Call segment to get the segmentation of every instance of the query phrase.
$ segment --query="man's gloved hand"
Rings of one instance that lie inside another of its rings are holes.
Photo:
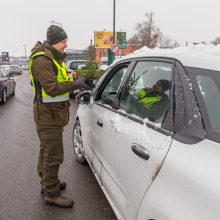
[[[83,90],[90,90],[93,88],[91,87],[87,84],[86,83],[86,78],[81,78],[77,79],[74,83],[74,90],[78,90],[76,89]]]

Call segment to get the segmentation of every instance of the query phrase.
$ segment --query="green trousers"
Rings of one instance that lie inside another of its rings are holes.
[[[62,138],[63,128],[55,128],[45,129],[37,128],[37,132],[40,140],[40,148],[37,169],[39,177],[40,175],[42,186],[44,187],[45,193],[51,196],[59,195],[60,191],[60,181],[58,177],[59,166],[63,163],[64,152],[63,149],[63,140]]]
[[[69,104],[62,103],[50,104],[45,104],[35,102],[33,107],[34,119],[36,124],[36,128],[40,141],[40,148],[38,160],[37,170],[38,174],[41,179],[41,183],[43,188],[46,195],[51,196],[55,196],[60,195],[60,181],[58,175],[60,164],[62,164],[64,159],[63,140],[63,127],[68,123],[69,117]]]

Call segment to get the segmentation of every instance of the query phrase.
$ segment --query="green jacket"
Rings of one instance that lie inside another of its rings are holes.
[[[36,44],[32,50],[32,55],[38,52],[44,51],[45,55],[34,58],[31,71],[36,84],[44,89],[47,94],[53,97],[61,95],[74,89],[74,82],[70,81],[59,83],[57,80],[58,69],[57,68],[53,61],[54,58],[60,65],[64,60],[66,55],[61,53],[55,49],[45,41],[44,43],[38,42]],[[42,103],[41,90],[42,89],[38,89],[36,95],[34,105],[33,107],[34,119],[38,128],[43,128],[62,127],[66,125],[69,120],[69,101],[64,102],[52,103]]]
[[[39,85],[44,89],[47,94],[53,97],[64,94],[74,89],[74,82],[72,81],[60,83],[57,82],[57,75],[58,71],[56,66],[53,61],[54,58],[60,65],[61,65],[64,60],[66,56],[66,55],[61,53],[55,49],[45,41],[43,44],[41,42],[37,42],[33,49],[32,48],[32,52],[31,56],[36,53],[44,51],[46,55],[42,56],[39,56],[35,58],[32,64],[32,71],[33,77],[37,84],[39,87]],[[39,90],[36,95],[36,100],[39,101],[41,100],[41,95]]]

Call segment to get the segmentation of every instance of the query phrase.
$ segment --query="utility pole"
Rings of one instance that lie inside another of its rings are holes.
[[[115,5],[116,1],[115,3],[116,0],[113,0],[113,44],[115,44],[115,15],[116,11],[115,13],[115,7],[116,9]]]
[[[90,41],[89,51],[90,49],[89,54],[89,59],[92,63],[93,57],[92,44],[92,38]]]
[[[113,46],[115,43],[115,13],[116,9],[115,11],[116,5],[116,0],[113,0]],[[108,49],[108,65],[109,65],[113,62],[115,57],[114,58],[114,54],[111,49],[112,48]]]
[[[26,49],[27,45],[25,43],[24,48],[24,53],[26,59]]]

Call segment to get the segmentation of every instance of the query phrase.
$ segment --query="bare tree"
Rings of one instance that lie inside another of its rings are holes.
[[[216,37],[218,38],[215,38],[215,40],[211,42],[215,45],[216,45],[220,44],[220,37]]]
[[[161,35],[160,29],[155,25],[154,17],[154,13],[152,12],[148,13],[145,13],[146,20],[137,24],[135,28],[137,31],[137,33],[133,35],[133,37],[128,41],[132,42],[136,42],[136,43],[141,45],[142,46],[147,46],[151,48],[152,48],[156,47],[159,39]]]
[[[170,48],[170,47],[172,43],[172,39],[168,36],[162,36],[160,40],[160,45],[158,45],[162,48]]]

